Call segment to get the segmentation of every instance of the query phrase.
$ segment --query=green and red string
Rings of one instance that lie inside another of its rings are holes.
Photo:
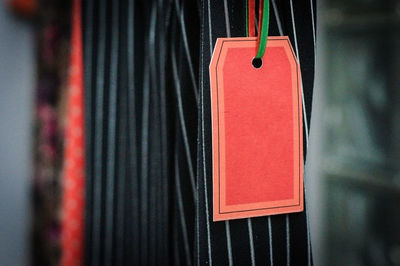
[[[264,56],[266,48],[268,38],[269,24],[269,0],[259,0],[259,27],[258,25],[259,31],[257,37],[258,37],[257,42],[257,47],[258,45],[257,52],[255,58],[260,59]],[[255,0],[246,0],[246,37],[255,37]]]

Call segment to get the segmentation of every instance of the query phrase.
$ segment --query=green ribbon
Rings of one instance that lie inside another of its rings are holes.
[[[263,9],[262,21],[261,28],[261,32],[259,36],[259,43],[258,50],[256,55],[256,59],[257,58],[261,59],[264,55],[266,48],[268,36],[269,26],[269,0],[264,0]]]
[[[260,59],[264,56],[266,48],[268,36],[269,26],[269,17],[270,13],[269,6],[269,0],[264,0],[263,9],[262,21],[259,36],[259,45],[257,51],[256,58]],[[249,20],[248,11],[249,13],[248,6],[248,0],[246,0],[246,5],[245,3],[246,9],[246,36],[249,36],[248,27]]]

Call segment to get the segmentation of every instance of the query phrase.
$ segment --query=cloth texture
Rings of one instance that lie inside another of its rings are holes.
[[[208,67],[217,37],[242,37],[246,36],[245,1],[230,0],[212,1],[207,0],[191,1],[172,0],[168,1],[88,0],[83,5],[84,66],[85,70],[86,172],[85,263],[89,265],[244,265],[312,265],[312,257],[307,209],[301,213],[219,222],[212,222],[212,157],[210,89]],[[298,58],[302,71],[304,114],[304,154],[306,156],[313,89],[315,50],[315,1],[271,0],[270,36],[288,35]]]

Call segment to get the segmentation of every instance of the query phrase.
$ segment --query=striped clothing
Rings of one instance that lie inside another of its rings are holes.
[[[84,56],[85,62],[87,175],[86,202],[86,264],[91,265],[157,265],[162,264],[193,265],[312,265],[312,260],[307,211],[301,213],[219,222],[212,222],[212,192],[211,113],[208,69],[216,37],[245,37],[245,1],[229,0],[212,1],[208,0],[191,1],[171,0],[147,1],[121,0],[117,1],[89,0],[84,2]],[[271,0],[270,35],[288,35],[300,62],[303,82],[304,120],[304,154],[307,150],[309,124],[311,113],[315,51],[315,1]]]

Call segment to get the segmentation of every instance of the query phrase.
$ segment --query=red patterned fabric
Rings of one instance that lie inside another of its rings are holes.
[[[71,49],[69,83],[68,94],[67,113],[66,117],[67,121],[65,136],[64,171],[63,204],[62,209],[63,213],[62,230],[62,254],[61,265],[66,266],[75,266],[83,264],[83,246],[84,224],[84,188],[85,180],[84,167],[85,163],[84,154],[84,101],[83,78],[82,44],[81,31],[81,5],[80,0],[73,0],[72,21]]]

